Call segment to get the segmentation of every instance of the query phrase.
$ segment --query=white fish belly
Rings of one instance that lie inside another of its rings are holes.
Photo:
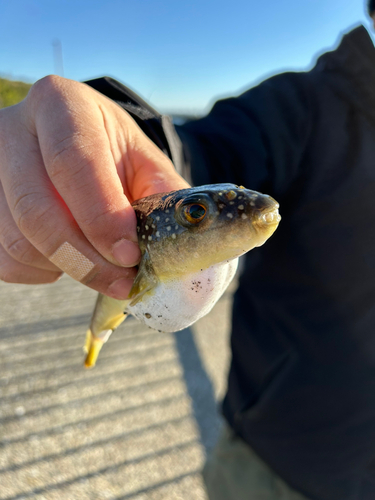
[[[146,296],[139,302],[133,306],[129,306],[127,311],[152,328],[166,332],[178,331],[187,327],[208,313],[223,294],[235,275],[238,265],[238,258],[228,262],[217,264],[199,272],[188,275],[183,279],[173,280],[166,283],[160,283],[154,291],[152,295]]]

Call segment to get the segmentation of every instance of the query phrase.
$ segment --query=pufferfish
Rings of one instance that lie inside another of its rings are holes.
[[[234,277],[238,264],[238,258],[253,248],[263,245],[276,229],[281,218],[278,211],[279,205],[272,197],[231,184],[214,184],[148,196],[133,203],[137,219],[138,240],[142,257],[135,280],[127,300],[118,300],[99,294],[86,338],[86,367],[94,366],[101,348],[115,329],[131,314],[150,327],[163,332],[172,332],[184,329],[208,313],[219,299]]]

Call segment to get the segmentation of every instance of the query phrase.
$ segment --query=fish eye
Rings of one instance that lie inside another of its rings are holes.
[[[205,217],[206,213],[206,209],[203,205],[196,203],[192,203],[194,204],[186,205],[183,210],[185,217],[187,221],[193,224],[199,223]]]

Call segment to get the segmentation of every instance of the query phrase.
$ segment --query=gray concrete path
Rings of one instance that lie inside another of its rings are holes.
[[[229,358],[228,339],[231,293],[226,293],[211,314],[189,329],[175,334],[163,334],[149,329],[129,318],[104,347],[96,367],[92,370],[84,370],[82,348],[96,293],[65,276],[56,284],[44,286],[11,285],[0,282],[0,500],[42,499],[51,500],[126,500],[206,500],[201,471],[207,451],[211,449],[216,439],[220,425],[216,402],[223,396]]]

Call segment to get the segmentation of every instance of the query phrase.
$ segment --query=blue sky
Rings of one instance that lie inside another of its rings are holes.
[[[63,59],[64,76],[76,80],[83,80],[105,75],[113,76],[134,89],[161,111],[201,112],[207,110],[215,98],[227,95],[235,95],[266,76],[288,69],[305,69],[310,67],[318,54],[336,44],[340,33],[359,23],[370,26],[363,0],[215,0],[89,0],[0,0],[0,75],[14,79],[22,79],[32,82],[55,71],[52,42],[56,39],[61,40]]]

